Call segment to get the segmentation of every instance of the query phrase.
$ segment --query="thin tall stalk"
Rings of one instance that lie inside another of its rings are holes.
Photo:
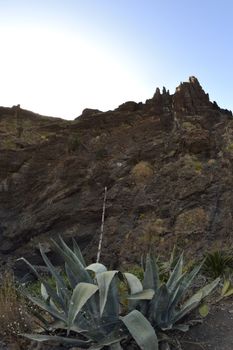
[[[105,187],[104,190],[104,196],[103,205],[102,216],[101,227],[99,241],[97,256],[96,262],[99,263],[101,252],[103,236],[104,228],[105,211],[106,207],[107,190],[107,187]]]

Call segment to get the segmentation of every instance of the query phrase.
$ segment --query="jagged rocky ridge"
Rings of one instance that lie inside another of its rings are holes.
[[[37,243],[42,242],[46,251],[50,252],[49,238],[55,237],[59,234],[68,239],[75,237],[89,260],[95,259],[96,255],[100,228],[104,187],[108,188],[106,208],[105,230],[101,260],[112,267],[140,261],[140,255],[153,245],[163,253],[172,248],[174,243],[192,254],[201,253],[211,247],[226,246],[232,245],[233,201],[233,120],[231,111],[220,109],[216,102],[212,103],[195,77],[190,77],[189,81],[180,84],[172,96],[164,87],[162,93],[157,88],[153,97],[144,103],[126,102],[113,111],[103,112],[96,110],[87,109],[74,121],[45,117],[17,108],[0,108],[0,256],[2,263],[23,255],[36,264],[40,264],[40,256]]]

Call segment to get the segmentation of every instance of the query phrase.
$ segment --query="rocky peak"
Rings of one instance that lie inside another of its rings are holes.
[[[209,99],[209,95],[203,90],[197,78],[191,75],[188,82],[183,82],[177,87],[175,92],[173,96],[173,102],[174,108],[176,112],[196,114],[213,106]]]

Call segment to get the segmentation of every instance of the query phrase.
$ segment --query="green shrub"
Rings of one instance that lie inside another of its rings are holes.
[[[232,271],[233,267],[233,255],[225,251],[216,250],[216,251],[211,252],[206,254],[205,260],[203,266],[203,271],[209,276],[213,278],[217,278],[219,276],[225,276],[229,275]]]

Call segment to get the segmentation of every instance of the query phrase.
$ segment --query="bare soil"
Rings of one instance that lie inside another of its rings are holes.
[[[233,297],[224,299],[220,302],[216,304],[211,306],[211,309],[207,317],[204,319],[202,324],[192,327],[189,332],[184,334],[180,336],[179,340],[182,350],[232,350],[233,348]]]

